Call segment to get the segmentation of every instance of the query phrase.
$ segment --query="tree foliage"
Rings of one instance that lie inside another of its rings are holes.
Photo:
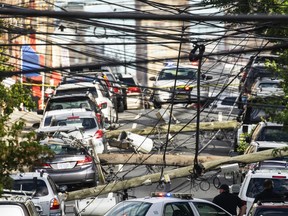
[[[40,155],[46,155],[50,152],[44,147],[39,145],[39,143],[35,141],[35,133],[31,132],[24,134],[23,130],[25,126],[25,122],[21,119],[15,122],[11,122],[10,116],[17,107],[18,109],[21,103],[29,110],[35,108],[35,102],[32,101],[31,90],[24,86],[19,82],[18,82],[9,88],[6,87],[0,82],[0,165],[0,194],[4,186],[9,186],[9,175],[14,171],[22,171],[26,168],[28,168],[41,158]],[[5,50],[3,48],[0,52],[0,75],[2,71],[12,70],[14,68],[6,66],[5,62],[9,60],[4,54]],[[4,80],[2,76],[0,81]]]

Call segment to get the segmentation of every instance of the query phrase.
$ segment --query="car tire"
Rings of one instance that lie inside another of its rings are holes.
[[[157,102],[158,101],[153,100],[153,104],[155,109],[161,109],[162,106],[161,103]]]

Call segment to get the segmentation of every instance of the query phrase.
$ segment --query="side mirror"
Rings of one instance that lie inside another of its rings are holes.
[[[37,110],[37,114],[39,115],[43,115],[44,111],[45,110]]]
[[[148,79],[151,81],[156,81],[156,77],[154,76],[153,76]]]
[[[207,76],[206,74],[205,79],[205,80],[209,80],[213,79],[213,76]]]

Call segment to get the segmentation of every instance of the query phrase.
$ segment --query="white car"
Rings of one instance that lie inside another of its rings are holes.
[[[283,80],[270,78],[268,77],[264,77],[256,80],[253,84],[251,88],[251,95],[254,96],[259,96],[261,97],[271,95],[283,96],[284,94],[283,88],[282,86]]]
[[[288,193],[288,171],[286,170],[266,169],[263,169],[259,170],[251,170],[246,174],[244,179],[241,185],[240,190],[238,195],[241,200],[245,202],[246,202],[247,208],[247,212],[249,211],[253,203],[255,196],[263,190],[263,184],[265,180],[266,179],[270,179],[272,180],[274,184],[274,188],[273,190],[278,193],[283,195]]]
[[[118,76],[120,83],[122,86],[126,86],[126,103],[127,109],[141,109],[143,106],[142,90],[141,91],[140,85],[136,79],[132,75],[128,74],[119,74]]]
[[[71,83],[60,84],[55,90],[54,94],[57,95],[65,95],[74,94],[82,92],[84,93],[89,92],[91,92],[95,99],[104,116],[110,123],[114,123],[118,121],[118,114],[111,100],[110,101],[109,89],[105,88],[108,87],[102,84],[97,81],[91,82],[76,82],[77,80],[75,82],[71,81]]]
[[[161,105],[165,103],[193,103],[197,102],[197,80],[198,66],[188,65],[190,66],[179,66],[178,69],[177,78],[176,76],[177,66],[171,65],[172,66],[167,66],[163,68],[160,72],[157,77],[150,77],[150,81],[154,81],[153,85],[153,89],[152,100],[155,108],[161,108]],[[201,74],[200,93],[200,100],[203,105],[207,101],[209,97],[209,84],[206,80],[212,79],[212,77]],[[173,89],[175,84],[175,90]]]
[[[90,141],[93,144],[97,153],[103,153],[104,149],[104,145],[106,145],[106,139],[103,130],[99,124],[96,116],[94,111],[88,111],[84,108],[79,108],[77,109],[68,109],[58,110],[46,111],[41,122],[40,123],[40,127],[35,131],[39,134],[43,133],[45,134],[54,132],[60,130],[70,131],[74,129],[79,129],[72,132],[68,134],[79,139],[83,138],[86,145],[90,145]]]
[[[125,200],[119,203],[110,209],[104,216],[117,216],[130,215],[153,216],[151,215],[164,216],[168,215],[175,216],[190,216],[213,215],[217,215],[230,216],[231,214],[215,204],[209,201],[202,199],[192,198],[192,194],[176,194],[170,193],[158,192],[149,197]]]

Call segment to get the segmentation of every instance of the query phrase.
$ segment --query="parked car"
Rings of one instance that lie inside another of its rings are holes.
[[[35,131],[41,136],[43,134],[52,133],[60,130],[64,131],[72,131],[69,135],[79,139],[83,139],[83,144],[89,146],[91,142],[98,153],[103,153],[104,147],[107,143],[103,128],[101,126],[98,122],[96,115],[93,111],[88,111],[82,107],[77,109],[55,110],[45,112],[44,116],[40,124],[40,127]]]
[[[198,66],[179,66],[177,71],[177,65],[170,65],[163,68],[157,76],[150,77],[150,81],[154,81],[153,86],[152,100],[155,108],[161,108],[161,105],[165,103],[184,103],[188,104],[197,102],[197,80]],[[209,86],[206,80],[212,79],[212,76],[207,76],[203,74],[201,75],[200,94],[200,100],[203,105],[208,101],[209,97]],[[176,82],[175,91],[174,89],[175,79],[177,79]],[[176,78],[176,70],[178,73]]]
[[[1,215],[10,216],[38,216],[40,215],[30,197],[28,197],[24,195],[23,196],[17,195],[10,195],[2,194],[0,198],[0,209]]]
[[[85,93],[89,92],[92,94],[96,101],[98,106],[101,110],[104,115],[104,116],[110,123],[114,123],[118,121],[118,113],[113,104],[110,98],[109,89],[104,85],[97,81],[91,82],[77,82],[77,78],[73,83],[73,79],[70,79],[72,80],[68,82],[67,80],[65,84],[60,84],[55,90],[54,95],[63,95],[61,96],[82,93],[80,92]]]
[[[95,99],[92,95],[91,93],[75,93],[77,94],[61,95],[55,95],[51,97],[47,100],[46,106],[44,110],[37,110],[37,114],[42,114],[46,112],[46,111],[57,110],[67,109],[78,108],[84,108],[89,111],[94,111],[97,117],[99,123],[103,126],[105,125],[105,118]]]
[[[26,172],[28,173],[11,174],[12,181],[12,188],[4,192],[6,193],[10,193],[14,194],[21,193],[19,194],[28,193],[32,194],[31,198],[35,206],[39,207],[39,210],[43,216],[60,216],[65,215],[65,205],[64,200],[62,196],[58,194],[59,189],[52,179],[47,173],[39,172]]]
[[[122,201],[109,210],[105,215],[106,216],[138,215],[144,216],[157,215],[161,216],[168,215],[176,216],[191,215],[223,215],[227,216],[231,214],[215,204],[209,201],[202,199],[192,198],[192,194],[178,194],[159,192],[155,192],[157,193],[153,193],[151,197],[139,198]]]
[[[280,201],[273,201],[261,202],[253,204],[253,205],[249,211],[246,215],[249,216],[270,216],[275,215],[280,216],[284,216],[288,215],[288,202],[283,200],[278,200]]]
[[[97,184],[98,176],[91,152],[89,150],[89,146],[83,146],[80,141],[78,144],[76,139],[71,140],[58,138],[54,134],[54,137],[47,140],[42,140],[41,143],[43,145],[47,145],[52,152],[54,153],[53,157],[45,161],[43,161],[34,168],[36,170],[41,170],[49,174],[54,181],[57,185],[64,185],[69,188],[79,186],[96,186]]]
[[[252,84],[251,91],[251,95],[254,96],[264,97],[268,95],[272,95],[283,96],[284,94],[284,93],[282,85],[283,85],[283,81],[282,80],[264,77],[263,78],[259,78]]]
[[[220,97],[215,98],[215,100],[208,106],[212,109],[212,113],[213,112],[219,113],[220,112],[224,114],[229,114],[238,115],[239,111],[238,106],[238,100],[239,94],[233,93],[224,93],[223,91],[223,93],[218,96]]]
[[[259,76],[256,74],[253,75],[254,72],[260,73],[262,72],[260,71],[265,72],[267,68],[265,65],[266,64],[270,62],[274,62],[279,63],[279,57],[278,55],[268,54],[258,54],[256,55],[251,55],[245,67],[241,68],[242,74],[241,73],[241,78],[239,84],[239,92],[243,92],[242,93],[248,90],[249,90],[249,85],[255,81],[252,80],[254,80]],[[249,73],[250,73],[249,78],[250,76],[248,83],[245,84],[246,78],[247,78]],[[256,68],[251,70],[251,68],[255,67],[256,65]],[[257,72],[257,68],[258,66],[258,70]]]
[[[109,80],[109,87],[110,91],[114,96],[115,97],[117,106],[116,107],[118,112],[122,112],[126,109],[127,109],[126,90],[126,88],[121,85],[120,84],[118,79],[111,71],[107,70],[103,70],[102,73],[104,77],[104,78]]]
[[[142,91],[139,83],[136,79],[136,78],[129,74],[118,74],[118,77],[121,85],[124,86],[125,86],[126,92],[126,99],[127,109],[141,109],[143,106],[143,102]]]
[[[251,170],[246,174],[244,179],[241,185],[240,190],[238,195],[240,199],[246,202],[247,208],[247,212],[250,212],[249,211],[252,206],[255,196],[263,190],[263,184],[265,180],[266,179],[270,179],[273,181],[274,185],[274,191],[284,196],[288,194],[288,171],[286,170],[266,169],[263,169],[259,170]]]

